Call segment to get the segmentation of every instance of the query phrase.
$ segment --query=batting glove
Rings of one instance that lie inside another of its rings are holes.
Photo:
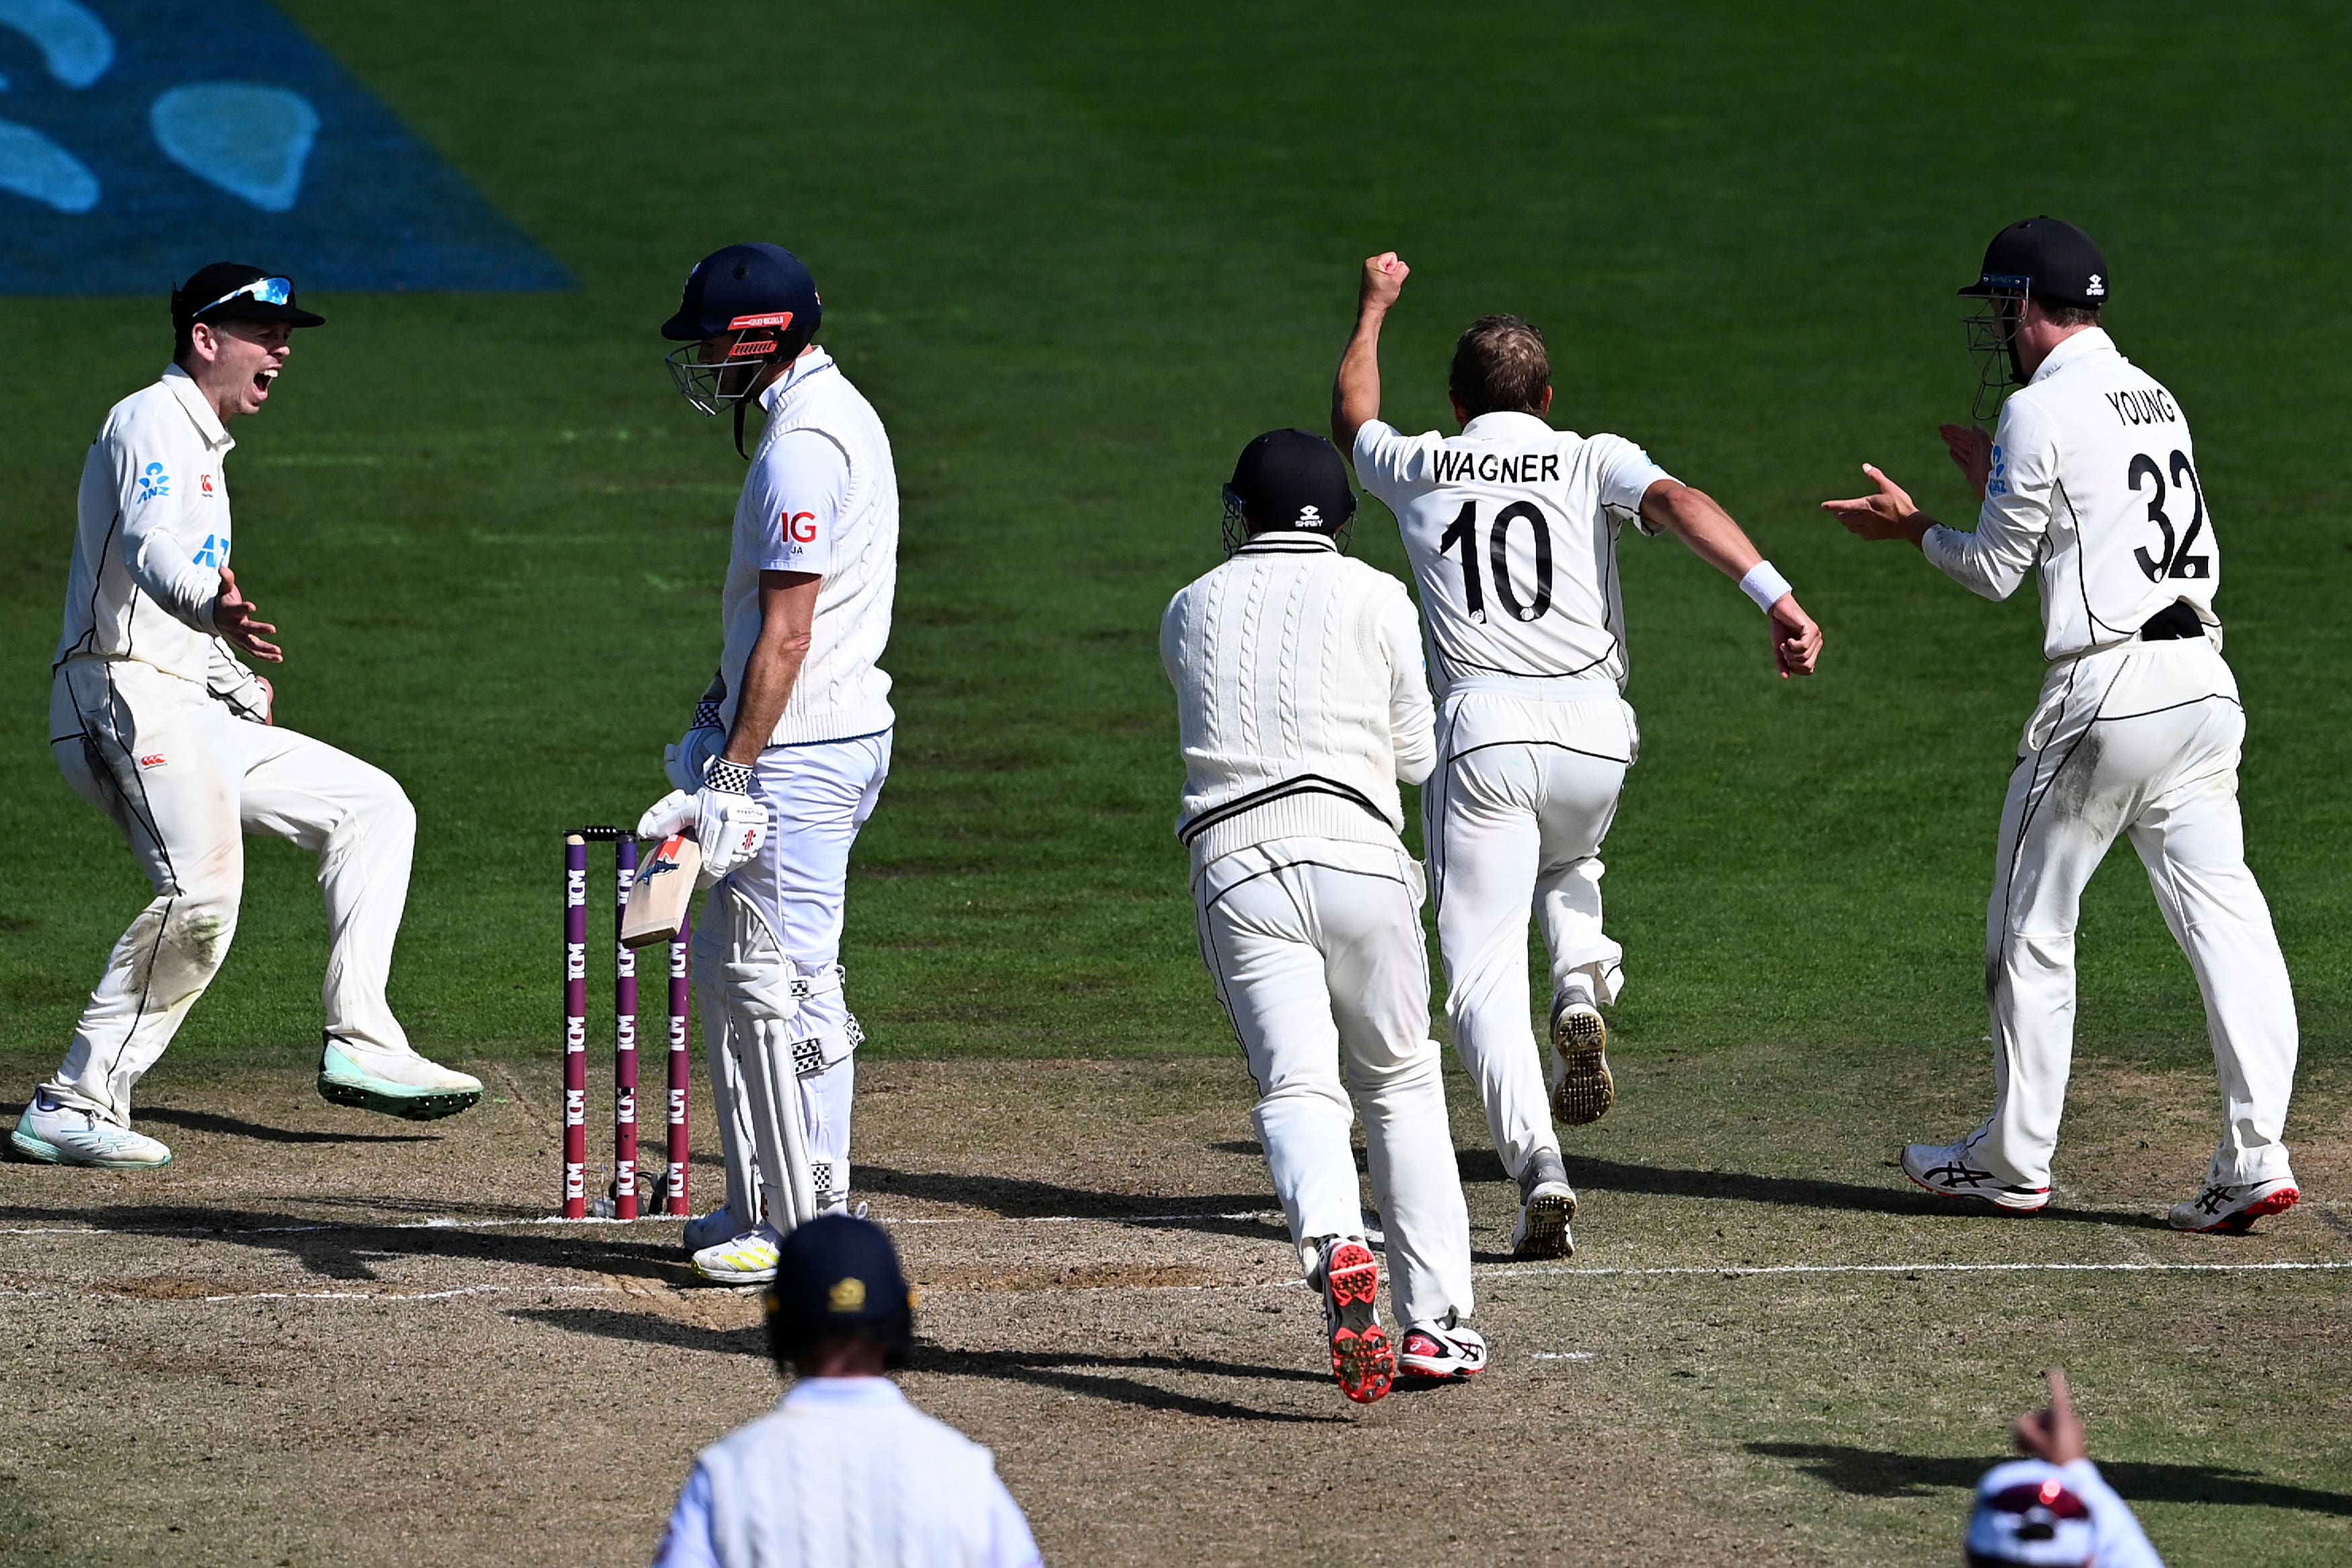
[[[749,794],[751,768],[721,758],[710,763],[704,784],[698,791],[676,790],[648,810],[636,826],[639,838],[660,838],[688,830],[702,849],[704,858],[697,885],[708,888],[756,854],[764,842],[770,822],[767,809]]]
[[[664,747],[665,773],[674,787],[682,790],[699,790],[711,760],[723,749],[726,735],[718,703],[704,702],[697,706],[695,723],[676,744]]]

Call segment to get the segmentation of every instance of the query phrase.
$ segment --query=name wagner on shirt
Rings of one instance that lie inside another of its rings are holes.
[[[1514,454],[1442,448],[1436,453],[1434,483],[1441,485],[1475,481],[1504,484],[1558,482],[1559,476],[1559,455],[1555,451],[1536,451]]]

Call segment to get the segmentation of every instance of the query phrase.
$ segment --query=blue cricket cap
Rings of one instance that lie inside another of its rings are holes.
[[[911,1343],[913,1297],[890,1239],[878,1225],[845,1214],[828,1214],[798,1226],[780,1242],[777,1277],[766,1299],[771,1348],[780,1361],[790,1360],[812,1344],[840,1335],[862,1335],[880,1341],[890,1353],[890,1364],[899,1364]]]
[[[813,340],[822,318],[822,302],[811,273],[794,255],[778,245],[757,242],[728,246],[699,261],[688,277],[678,309],[661,328],[665,340],[690,342],[744,329],[773,329],[786,357],[796,354]]]

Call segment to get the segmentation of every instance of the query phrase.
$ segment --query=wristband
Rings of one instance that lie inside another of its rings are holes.
[[[703,779],[704,789],[749,796],[754,770],[750,767],[719,757],[712,759]]]
[[[691,728],[723,728],[720,703],[713,701],[703,701],[697,704]]]
[[[1739,587],[1761,610],[1769,612],[1778,600],[1792,591],[1790,583],[1769,560],[1761,560],[1740,580]]]

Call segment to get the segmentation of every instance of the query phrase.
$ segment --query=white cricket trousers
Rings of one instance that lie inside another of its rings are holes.
[[[1515,1179],[1537,1151],[1559,1149],[1549,1106],[1549,1065],[1531,1022],[1528,936],[1530,910],[1549,949],[1552,994],[1571,988],[1599,1005],[1614,1001],[1622,982],[1622,951],[1603,928],[1599,854],[1639,744],[1633,714],[1612,682],[1558,682],[1559,695],[1535,696],[1471,685],[1450,691],[1436,718],[1437,768],[1422,795],[1441,954],[1448,982],[1446,1014],[1454,1048],[1479,1091],[1495,1148]]]
[[[1428,973],[1421,921],[1421,871],[1402,848],[1298,837],[1271,841],[1213,860],[1193,877],[1201,947],[1261,1096],[1253,1117],[1302,1265],[1310,1268],[1320,1239],[1365,1231],[1350,1134],[1354,1109],[1361,1110],[1373,1199],[1382,1218],[1393,1312],[1405,1326],[1473,1312],[1468,1223],[1444,1103],[1439,1046],[1428,1038]]]
[[[2207,1177],[2213,1184],[2243,1185],[2291,1175],[2283,1134],[2299,1045],[2294,996],[2265,901],[2245,862],[2236,777],[2245,725],[2235,680],[2219,651],[2203,638],[2125,644],[2053,665],[2026,730],[2004,808],[1987,930],[1987,977],[1994,1048],[1996,1108],[1974,1136],[1976,1156],[2005,1182],[2047,1186],[2070,1068],[2075,1007],[2074,943],[2081,893],[2119,832],[2128,835],[2145,867],[2165,921],[2189,959],[2203,998],[2223,1105],[2223,1130]]]
[[[46,1088],[62,1101],[128,1126],[132,1086],[161,1055],[224,961],[234,934],[242,891],[244,832],[278,836],[317,854],[331,942],[322,995],[326,1034],[355,1045],[406,1052],[409,1043],[385,997],[389,969],[406,897],[416,819],[408,799],[390,775],[325,743],[282,727],[242,721],[202,686],[134,660],[81,656],[66,661],[54,676],[50,716],[53,754],[71,788],[116,821],[157,894],[120,939],[80,1018],[62,1067]]]
[[[697,927],[692,957],[703,1009],[707,1057],[719,1105],[730,1211],[746,1227],[764,1217],[785,1231],[815,1209],[841,1204],[849,1189],[851,1112],[858,1028],[846,1005],[838,960],[844,927],[848,861],[857,833],[874,809],[890,766],[891,732],[835,741],[770,747],[761,754],[751,789],[772,814],[762,850],[711,889]],[[781,1015],[757,999],[797,980],[808,993]]]

